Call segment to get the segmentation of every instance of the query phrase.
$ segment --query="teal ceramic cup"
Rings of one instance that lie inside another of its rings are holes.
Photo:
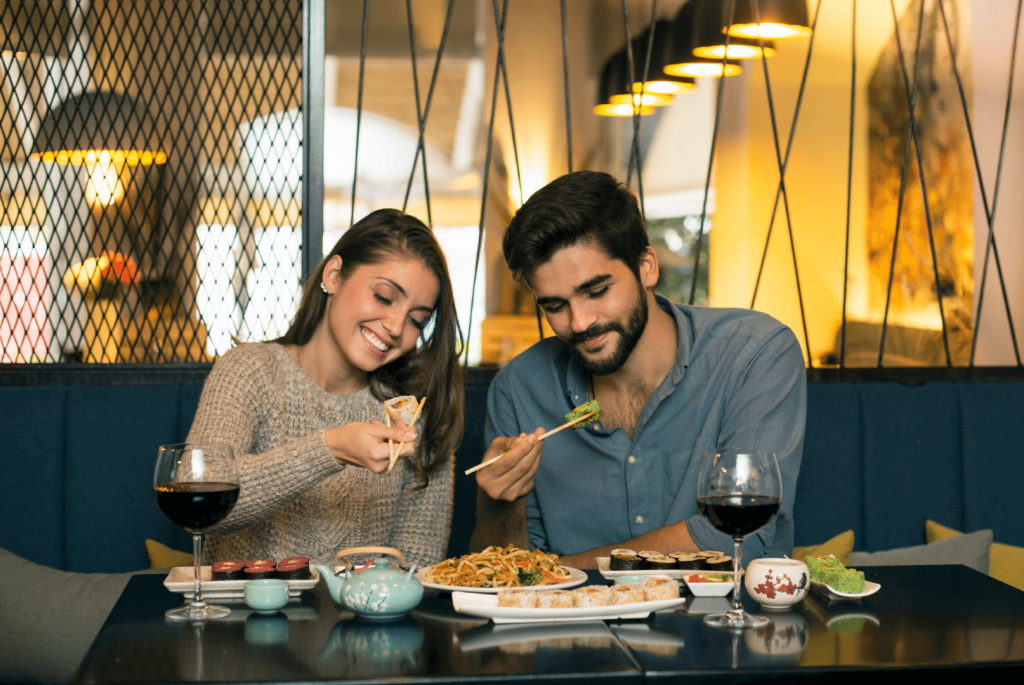
[[[244,597],[246,605],[259,613],[272,613],[278,611],[287,604],[289,597],[289,589],[287,581],[279,579],[260,579],[246,582],[244,588]]]
[[[640,584],[649,576],[640,575],[622,575],[614,578],[614,584]]]

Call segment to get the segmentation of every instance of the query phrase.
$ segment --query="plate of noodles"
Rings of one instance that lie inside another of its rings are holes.
[[[494,593],[506,588],[522,588],[542,591],[575,587],[588,581],[586,573],[577,569],[561,566],[558,562],[558,556],[537,550],[532,552],[511,546],[503,548],[491,546],[481,552],[449,559],[417,571],[415,577],[424,587],[447,591]]]

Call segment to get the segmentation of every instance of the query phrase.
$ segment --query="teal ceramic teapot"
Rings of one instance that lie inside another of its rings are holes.
[[[381,557],[373,559],[372,563],[357,570],[344,557],[350,554],[386,554],[397,558],[400,565],[405,566],[404,558],[398,550],[385,547],[360,547],[339,551],[338,556],[345,566],[337,575],[325,566],[318,566],[317,570],[326,583],[334,601],[352,611],[360,617],[373,620],[392,620],[400,618],[420,604],[423,594],[423,587],[414,576],[415,565],[407,573],[395,568],[390,568],[388,559]]]

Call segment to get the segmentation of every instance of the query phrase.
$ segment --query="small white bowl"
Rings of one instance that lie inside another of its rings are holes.
[[[744,582],[747,593],[765,609],[786,609],[801,601],[806,595],[810,587],[809,573],[806,564],[802,561],[785,558],[764,558],[752,560],[747,566]]]
[[[696,597],[723,597],[729,594],[733,590],[734,584],[732,577],[725,581],[716,581],[690,582],[689,575],[684,577],[684,580],[691,593]],[[706,575],[708,574],[695,573],[690,575]]]

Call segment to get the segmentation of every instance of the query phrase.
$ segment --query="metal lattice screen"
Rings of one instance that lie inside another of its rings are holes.
[[[215,3],[181,0],[12,1],[2,5],[3,43],[0,68],[3,108],[0,112],[0,261],[0,362],[205,362],[231,346],[232,337],[260,340],[283,334],[298,298],[302,257],[302,0],[223,0]]]

